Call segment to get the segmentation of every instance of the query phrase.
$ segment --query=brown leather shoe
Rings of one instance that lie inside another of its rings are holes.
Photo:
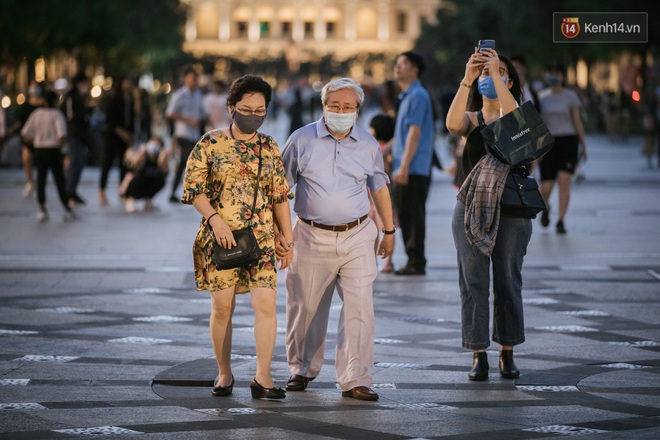
[[[342,397],[351,397],[360,400],[375,401],[379,398],[378,394],[368,387],[364,386],[359,386],[351,389],[351,390],[342,392]]]
[[[315,379],[295,374],[290,377],[286,386],[286,391],[304,391],[307,387],[309,382],[313,381]]]

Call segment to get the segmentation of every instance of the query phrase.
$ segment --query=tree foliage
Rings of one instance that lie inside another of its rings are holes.
[[[179,53],[183,42],[183,32],[187,11],[178,0],[0,0],[0,27],[3,31],[3,37],[0,41],[0,56],[5,64],[16,65],[24,59],[32,60],[42,56],[46,57],[63,52],[73,54],[83,63],[90,62],[102,64],[109,70],[137,70],[145,60],[158,64]]]
[[[497,51],[508,55],[521,54],[526,56],[530,66],[543,66],[553,61],[561,61],[569,65],[581,57],[588,62],[611,59],[613,55],[624,50],[641,53],[649,50],[657,54],[657,34],[660,23],[660,15],[655,10],[654,3],[640,0],[578,0],[530,1],[522,2],[518,0],[444,0],[438,14],[438,25],[426,26],[416,44],[416,49],[428,60],[432,70],[438,73],[431,78],[440,83],[454,83],[463,76],[466,63],[479,39],[495,39]],[[552,17],[554,12],[648,12],[649,43],[644,44],[553,43]]]

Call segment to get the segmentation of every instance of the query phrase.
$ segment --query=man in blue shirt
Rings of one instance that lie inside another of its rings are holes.
[[[425,225],[426,211],[425,206],[430,185],[434,140],[434,120],[430,96],[420,83],[419,78],[426,68],[422,57],[412,52],[405,52],[398,57],[393,70],[394,76],[402,91],[399,96],[400,102],[397,115],[393,145],[393,179],[395,186],[395,198],[402,235],[408,260],[405,266],[395,271],[395,275],[424,275],[426,266],[425,249]]]
[[[378,400],[378,395],[371,388],[374,358],[374,330],[373,285],[377,272],[373,243],[378,238],[377,225],[367,217],[370,209],[369,191],[384,225],[383,236],[377,251],[381,259],[390,256],[394,245],[394,229],[387,175],[384,171],[382,154],[378,142],[365,130],[356,126],[357,114],[364,100],[364,93],[361,87],[351,79],[343,78],[328,83],[322,91],[323,118],[295,131],[289,138],[283,150],[283,162],[288,183],[296,192],[294,210],[299,217],[294,229],[295,254],[287,273],[287,322],[286,337],[287,357],[292,375],[286,387],[287,391],[303,391],[319,373],[323,364],[325,340],[332,296],[336,288],[343,302],[337,335],[335,364],[338,382],[342,390],[342,396],[365,400]]]

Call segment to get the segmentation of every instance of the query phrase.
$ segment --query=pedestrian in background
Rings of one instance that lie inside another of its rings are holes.
[[[137,88],[135,94],[135,111],[137,116],[136,120],[137,124],[135,128],[136,138],[137,143],[141,145],[145,143],[152,138],[152,113],[151,98],[149,92],[143,88]]]
[[[369,131],[379,143],[380,149],[383,156],[384,170],[392,183],[392,144],[394,133],[395,119],[389,115],[385,114],[378,114],[371,119],[369,126]],[[379,230],[383,229],[385,225],[377,212],[373,199],[370,194],[370,218],[375,221]],[[386,258],[383,268],[381,270],[382,273],[390,273],[394,271],[394,267],[392,261],[392,254]],[[396,217],[396,211],[393,206],[392,213],[394,226],[398,227],[398,221]],[[378,250],[379,237],[376,238],[375,245],[376,255]],[[391,182],[388,186],[391,198],[393,194]]]
[[[108,204],[106,190],[109,173],[117,159],[120,175],[119,182],[122,182],[127,171],[125,163],[126,150],[133,146],[135,131],[135,103],[133,94],[134,90],[133,79],[124,76],[113,83],[113,89],[105,104],[106,121],[99,188],[99,202],[102,206]]]
[[[62,110],[65,115],[67,122],[68,137],[67,141],[69,161],[66,178],[66,186],[68,197],[68,202],[71,207],[85,204],[85,200],[78,194],[78,187],[83,170],[87,162],[88,151],[89,127],[90,110],[87,105],[87,99],[90,83],[84,73],[79,73],[71,79],[71,88],[65,96],[62,105]]]
[[[203,97],[198,85],[198,75],[194,69],[190,68],[184,72],[184,85],[175,91],[166,109],[166,117],[174,123],[173,137],[175,138],[176,150],[174,154],[178,163],[175,172],[171,191],[170,202],[179,202],[179,198],[176,196],[186,164],[188,158],[200,136],[200,130],[203,125],[205,117],[205,111],[203,105]]]
[[[572,176],[575,172],[580,158],[585,162],[587,158],[587,150],[584,129],[581,116],[581,101],[575,92],[565,87],[564,82],[566,75],[566,71],[563,65],[558,63],[548,66],[545,79],[549,87],[539,93],[543,119],[555,141],[551,149],[540,159],[541,193],[546,203],[547,209],[542,212],[541,225],[546,228],[550,223],[550,208],[549,199],[556,181],[558,188],[558,199],[559,203],[556,234],[566,234],[564,221],[570,202]]]
[[[283,158],[288,184],[296,187],[295,211],[298,217],[294,230],[296,252],[286,277],[287,299],[286,349],[291,375],[286,387],[287,391],[303,391],[319,373],[323,364],[325,343],[330,307],[335,288],[343,301],[337,334],[335,369],[342,396],[363,400],[378,400],[378,394],[371,389],[374,361],[374,330],[373,285],[377,272],[373,246],[378,233],[375,223],[368,218],[370,206],[367,188],[371,193],[377,211],[386,228],[377,253],[382,259],[390,256],[394,245],[394,229],[387,177],[384,170],[382,154],[376,140],[366,131],[355,125],[365,96],[362,88],[348,77],[326,83],[321,93],[323,116],[317,121],[300,128],[289,137],[283,151]]]
[[[539,98],[536,92],[527,79],[527,74],[528,70],[527,65],[527,59],[525,55],[519,54],[511,57],[511,60],[518,74],[521,84],[520,84],[522,91],[522,101],[525,102],[531,101],[539,113],[541,111]]]
[[[220,80],[214,80],[210,86],[210,90],[203,98],[203,105],[207,118],[206,131],[210,131],[218,128],[227,127],[231,122],[231,118],[227,110],[227,87],[224,81]]]
[[[27,100],[23,105],[19,107],[17,121],[8,128],[8,135],[12,135],[15,133],[19,133],[24,126],[32,112],[36,109],[44,105],[46,88],[45,84],[42,82],[31,81],[28,90],[28,96]],[[22,165],[26,178],[23,194],[24,199],[30,197],[35,187],[34,180],[34,146],[31,141],[27,141],[21,138],[21,155]]]
[[[72,209],[68,206],[68,198],[66,190],[63,164],[62,147],[67,136],[67,126],[65,118],[61,111],[57,108],[57,94],[53,91],[47,91],[45,97],[46,106],[35,109],[30,116],[21,130],[21,134],[25,142],[31,142],[34,146],[34,157],[37,170],[37,194],[39,207],[38,220],[42,222],[48,220],[49,216],[46,207],[46,188],[48,169],[52,172],[57,188],[58,194],[65,211],[64,221],[73,220],[74,216]]]
[[[293,196],[286,181],[279,149],[273,138],[257,131],[264,121],[272,94],[272,87],[259,76],[246,75],[233,82],[226,101],[233,121],[229,126],[206,133],[196,145],[188,159],[185,173],[183,203],[192,204],[202,217],[193,248],[193,256],[197,289],[211,291],[212,307],[210,322],[210,332],[218,368],[218,379],[211,393],[216,396],[227,396],[233,393],[234,378],[231,370],[232,318],[236,303],[235,295],[250,291],[252,306],[255,314],[254,329],[256,344],[257,370],[250,387],[253,398],[283,399],[286,391],[275,386],[270,373],[277,332],[276,301],[277,278],[276,269],[278,258],[275,252],[275,221],[278,226],[278,238],[284,241],[285,249],[279,258],[281,270],[285,269],[292,259],[294,242],[291,224],[289,201]],[[237,246],[231,231],[247,227],[247,218],[262,249],[262,258],[254,265],[225,270],[218,269],[212,247],[214,238],[221,247],[230,248]],[[255,210],[251,212],[260,159],[262,164]]]
[[[514,66],[509,60],[491,48],[471,55],[466,65],[465,73],[449,110],[446,121],[447,128],[453,135],[465,137],[464,151],[457,168],[457,180],[460,190],[452,221],[452,231],[457,252],[461,306],[462,346],[473,351],[473,366],[467,377],[472,381],[488,380],[489,367],[486,349],[490,345],[489,330],[489,306],[491,261],[493,278],[493,321],[492,340],[501,346],[499,363],[500,375],[505,378],[517,378],[520,373],[513,359],[513,347],[525,341],[522,293],[522,264],[532,233],[531,219],[508,216],[500,213],[497,183],[503,184],[510,167],[500,162],[487,152],[481,133],[482,128],[514,110],[520,102],[521,94],[520,82]],[[475,190],[470,180],[479,178],[474,173],[482,173],[484,180]],[[486,232],[474,238],[468,237],[466,229],[478,229]]]
[[[414,52],[405,52],[398,57],[393,70],[394,76],[402,91],[399,96],[400,103],[397,111],[393,147],[393,179],[395,187],[395,199],[400,227],[408,260],[405,266],[395,271],[395,275],[424,275],[427,261],[425,253],[426,202],[430,185],[434,151],[434,126],[433,109],[430,96],[419,80],[426,68],[423,58]]]

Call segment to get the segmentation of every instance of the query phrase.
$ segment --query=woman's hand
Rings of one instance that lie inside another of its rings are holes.
[[[493,49],[485,49],[481,52],[481,56],[483,63],[484,68],[488,70],[488,74],[492,77],[499,77],[499,67],[500,61],[497,52]]]
[[[280,262],[280,270],[287,268],[290,264],[293,258],[293,247],[289,247],[286,239],[282,233],[277,233],[275,237],[275,245],[276,261]]]
[[[224,248],[230,249],[236,245],[232,232],[228,224],[218,215],[214,215],[209,222],[211,226],[216,240],[219,245]]]
[[[482,66],[484,62],[482,53],[478,52],[475,48],[475,52],[471,55],[467,63],[464,77],[466,84],[471,85],[480,75]]]

